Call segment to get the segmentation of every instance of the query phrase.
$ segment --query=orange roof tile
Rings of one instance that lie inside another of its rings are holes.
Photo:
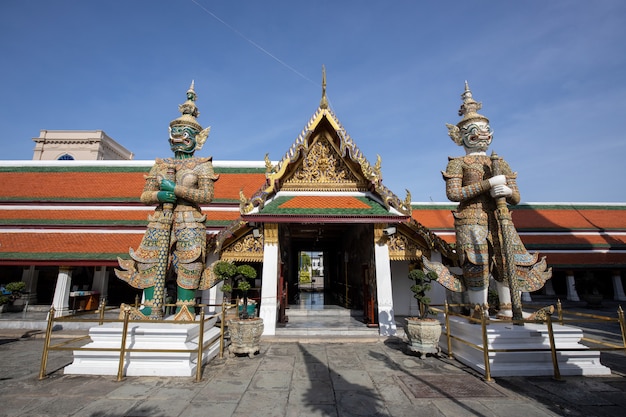
[[[28,200],[46,199],[50,198],[59,199],[65,198],[96,199],[140,197],[145,180],[141,173],[115,172],[0,172],[0,195],[4,199],[16,198]]]
[[[340,209],[344,208],[347,209],[355,208],[364,209],[370,209],[371,207],[358,199],[350,196],[299,196],[292,198],[279,206],[281,208],[326,208],[333,209],[331,208]]]
[[[112,260],[118,254],[123,254],[128,252],[129,247],[137,247],[141,240],[143,233],[131,234],[81,233],[60,233],[52,231],[45,233],[32,233],[28,232],[16,233],[4,233],[0,239],[0,258],[4,258],[13,253],[40,253],[44,254],[63,253],[80,253],[88,255],[96,253],[101,254],[112,254]]]
[[[243,188],[244,195],[248,198],[262,186],[265,181],[265,175],[262,173],[220,173],[219,179],[217,181],[214,186],[214,198],[219,199],[234,200],[239,201],[239,191]]]

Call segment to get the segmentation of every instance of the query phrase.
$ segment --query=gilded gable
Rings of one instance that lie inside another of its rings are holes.
[[[353,172],[325,134],[320,134],[309,148],[302,161],[284,183],[282,189],[295,191],[310,190],[326,190],[353,191],[364,190],[366,187],[366,183]]]

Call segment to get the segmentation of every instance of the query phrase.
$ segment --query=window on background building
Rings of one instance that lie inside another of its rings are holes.
[[[68,154],[64,154],[59,157],[58,156],[58,160],[74,160],[74,157],[72,155]]]

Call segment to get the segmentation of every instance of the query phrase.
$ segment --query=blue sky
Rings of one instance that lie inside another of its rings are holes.
[[[626,162],[626,4],[623,0],[431,1],[303,1],[276,0],[254,1],[212,0],[57,1],[5,0],[0,3],[0,109],[2,160],[30,160],[39,130],[101,129],[145,161],[172,155],[166,139],[169,122],[176,118],[190,81],[195,79],[201,125],[213,127],[208,142],[197,156],[213,156],[215,160],[262,160],[267,152],[274,161],[282,158],[316,109],[321,96],[321,66],[326,65],[328,98],[336,115],[366,157],[373,163],[378,153],[382,158],[383,182],[401,198],[409,188],[413,201],[447,202],[441,173],[449,157],[464,153],[448,138],[445,123],[457,123],[464,81],[468,80],[475,98],[484,104],[481,113],[488,117],[495,132],[492,149],[505,158],[519,175],[518,182],[524,202],[626,202],[623,170]]]

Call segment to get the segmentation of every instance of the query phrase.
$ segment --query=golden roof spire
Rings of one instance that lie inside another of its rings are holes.
[[[326,66],[322,65],[322,97],[320,103],[320,108],[325,109],[329,108],[328,107],[328,101],[326,95],[326,74],[325,67]]]

